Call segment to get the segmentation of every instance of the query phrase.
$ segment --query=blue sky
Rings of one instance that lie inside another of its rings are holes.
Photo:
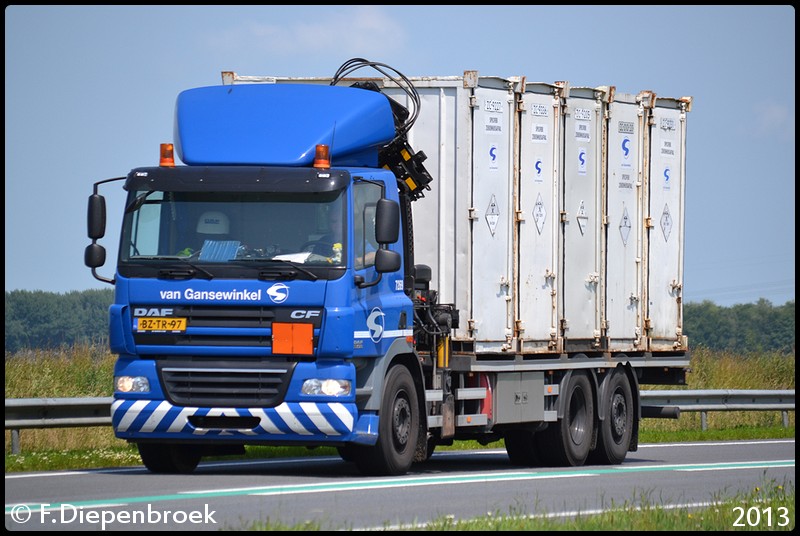
[[[158,164],[159,143],[173,140],[174,99],[185,88],[220,84],[220,71],[279,76],[332,76],[340,65],[354,56],[385,63],[410,76],[448,76],[474,69],[487,76],[526,76],[529,81],[569,81],[572,86],[613,85],[626,94],[648,89],[666,97],[693,96],[688,122],[684,296],[687,302],[711,301],[724,306],[767,299],[777,306],[795,298],[795,14],[793,6],[388,6],[9,6],[5,12],[5,289],[66,292],[109,286],[94,279],[83,261],[86,238],[86,202],[95,181],[125,175],[134,167]],[[101,274],[112,275],[123,196],[120,187],[106,188],[110,226],[103,244],[111,251]]]

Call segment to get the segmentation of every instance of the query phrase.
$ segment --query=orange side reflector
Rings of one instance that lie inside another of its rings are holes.
[[[272,327],[272,350],[273,354],[290,354],[313,355],[313,324],[307,323],[281,323],[273,322]]]

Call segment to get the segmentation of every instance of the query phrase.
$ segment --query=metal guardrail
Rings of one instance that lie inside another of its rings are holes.
[[[95,397],[93,398],[35,398],[5,399],[5,429],[50,428],[103,426],[111,425],[111,406],[114,397]]]
[[[788,427],[788,411],[795,411],[795,390],[644,390],[640,390],[642,405],[665,408],[670,407],[677,407],[682,412],[701,412],[701,427],[703,431],[707,430],[707,413],[713,411],[782,411],[783,427]]]
[[[91,398],[37,398],[5,399],[5,430],[11,430],[13,454],[19,453],[19,429],[111,426],[110,408],[113,401],[113,397],[95,397]],[[788,411],[795,411],[795,390],[641,390],[642,405],[651,408],[676,408],[681,412],[701,412],[701,425],[703,430],[707,429],[707,412],[716,411],[781,411],[783,415],[783,426],[788,428]]]
[[[92,398],[35,398],[5,399],[5,430],[11,430],[12,454],[20,454],[19,430],[24,429],[106,426],[112,425],[111,412],[111,405],[114,397],[94,397]]]

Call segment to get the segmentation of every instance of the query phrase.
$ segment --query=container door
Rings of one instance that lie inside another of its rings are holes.
[[[512,296],[511,281],[513,204],[512,199],[513,169],[514,93],[504,88],[482,87],[482,81],[474,91],[473,127],[472,206],[472,297],[470,323],[477,353],[491,353],[509,351],[512,343]]]
[[[601,262],[601,189],[603,114],[602,91],[589,88],[572,88],[566,103],[564,138],[564,164],[562,210],[563,232],[563,262],[560,287],[560,294],[563,301],[562,326],[567,351],[583,351],[599,347],[601,333],[600,329],[599,294]]]
[[[518,332],[522,353],[559,351],[557,296],[556,275],[559,271],[559,190],[560,152],[562,145],[562,115],[561,110],[562,88],[546,84],[527,84],[523,94],[519,136],[520,152],[519,180],[518,273]]]
[[[686,119],[685,101],[659,98],[652,110],[649,133],[650,156],[649,177],[649,213],[650,225],[648,243],[648,275],[647,288],[650,335],[650,350],[672,350],[676,342],[682,341],[682,304],[685,167]]]
[[[617,94],[609,106],[607,157],[606,202],[607,221],[606,232],[606,274],[604,278],[606,331],[609,349],[617,351],[627,351],[640,349],[642,302],[642,241],[643,223],[642,190],[643,132],[645,115],[635,96],[626,94]]]

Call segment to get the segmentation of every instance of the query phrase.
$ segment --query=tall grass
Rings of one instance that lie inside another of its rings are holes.
[[[112,383],[115,356],[103,348],[87,345],[67,349],[55,350],[31,350],[12,353],[7,352],[5,358],[5,398],[72,397],[112,396],[113,392]],[[687,386],[675,388],[702,389],[751,389],[782,390],[795,388],[795,356],[776,353],[741,355],[733,353],[698,349],[692,353],[691,372],[687,378]],[[106,426],[93,428],[41,429],[22,430],[20,434],[21,452],[53,450],[86,449],[101,453],[106,449],[126,447],[126,443],[114,437],[112,430]],[[709,412],[707,420],[708,432],[741,427],[782,427],[782,416],[780,412],[737,412]],[[641,431],[644,439],[660,433],[687,430],[700,430],[700,413],[683,413],[678,420],[646,419],[642,421]],[[11,452],[10,432],[5,431],[5,453]],[[790,427],[794,427],[795,413],[789,411]],[[644,389],[663,389],[672,387],[645,385]],[[134,449],[130,451],[132,460],[138,459]]]
[[[788,390],[795,389],[795,356],[773,352],[743,355],[725,351],[714,351],[706,349],[698,349],[691,354],[691,371],[687,376],[687,387],[681,387],[644,385],[641,389],[679,389],[702,390],[722,389],[737,390]],[[782,426],[783,414],[778,411],[728,411],[728,412],[707,412],[707,424],[709,432],[725,429],[751,427],[771,427]],[[701,414],[697,412],[683,412],[678,420],[658,419],[643,419],[641,429],[646,438],[647,433],[672,432],[687,430],[699,430],[701,426]],[[795,412],[789,412],[789,423],[793,428],[795,420]]]
[[[104,397],[113,395],[113,371],[116,357],[104,348],[88,344],[55,350],[27,350],[5,354],[5,398],[45,398]],[[111,427],[88,427],[84,428],[26,429],[20,431],[20,448],[22,453],[34,451],[90,449],[94,450],[125,446],[125,442],[116,438]],[[11,453],[11,433],[5,430],[5,453]]]

